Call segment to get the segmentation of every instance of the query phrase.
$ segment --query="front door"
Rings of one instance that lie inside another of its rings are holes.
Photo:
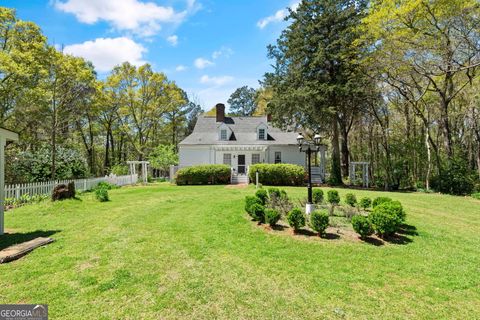
[[[238,155],[238,174],[244,174],[246,173],[245,156],[246,155]]]

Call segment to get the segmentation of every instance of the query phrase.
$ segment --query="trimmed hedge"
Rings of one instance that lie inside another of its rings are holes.
[[[255,177],[257,170],[259,174],[259,181],[262,185],[266,185],[297,186],[303,185],[305,176],[305,171],[304,167],[298,165],[288,164],[256,164],[250,166],[249,171],[250,180],[255,182]]]
[[[194,166],[183,168],[177,171],[175,178],[177,185],[194,185],[217,184],[230,184],[231,171],[230,167],[226,165],[198,165]]]

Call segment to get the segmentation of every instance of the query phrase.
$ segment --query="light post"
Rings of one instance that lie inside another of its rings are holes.
[[[307,156],[308,183],[307,186],[308,194],[308,198],[305,211],[306,211],[306,214],[309,214],[315,210],[312,198],[311,167],[311,157],[312,153],[318,152],[320,148],[321,137],[317,134],[314,136],[313,141],[306,141],[302,134],[300,133],[297,138],[297,143],[299,147],[300,152],[305,152]]]

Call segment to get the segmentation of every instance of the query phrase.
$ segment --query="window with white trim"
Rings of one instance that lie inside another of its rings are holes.
[[[220,140],[227,140],[227,131],[226,129],[222,129],[220,132]]]
[[[266,140],[266,135],[265,130],[264,128],[260,128],[258,131],[258,139],[261,140]]]
[[[255,164],[260,163],[260,154],[252,154],[252,158],[251,161],[252,165]]]
[[[231,154],[225,153],[223,155],[223,164],[231,166]]]
[[[275,152],[274,156],[274,160],[275,164],[283,162],[282,161],[281,156],[281,152]]]

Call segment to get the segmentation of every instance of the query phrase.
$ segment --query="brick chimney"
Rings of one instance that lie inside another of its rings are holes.
[[[216,122],[224,122],[225,118],[225,105],[221,103],[218,103],[216,106]]]
[[[269,113],[267,113],[266,118],[267,118],[267,122],[271,122],[272,120],[272,115]]]

